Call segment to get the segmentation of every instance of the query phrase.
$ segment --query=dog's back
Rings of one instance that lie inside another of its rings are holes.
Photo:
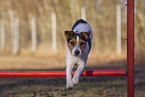
[[[73,26],[71,30],[75,32],[75,33],[88,32],[90,33],[90,39],[92,39],[92,31],[90,26],[87,22],[82,19],[80,19],[77,21],[76,22]]]

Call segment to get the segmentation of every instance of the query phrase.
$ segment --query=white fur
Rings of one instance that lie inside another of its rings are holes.
[[[71,54],[71,52],[67,46],[66,64],[67,65],[66,70],[66,88],[73,88],[74,86],[75,85],[79,83],[79,78],[85,67],[86,62],[88,57],[89,51],[89,46],[88,42],[86,42],[86,46],[83,52],[81,50],[78,43],[79,39],[78,35],[77,38],[77,43],[73,49]],[[76,33],[85,32],[90,32],[90,37],[92,40],[92,31],[89,25],[90,24],[79,23],[81,24],[79,24],[75,27],[73,31]],[[72,78],[72,71],[74,64],[78,64],[78,67],[76,71],[75,72],[74,76]],[[80,52],[81,53],[77,56],[73,55],[75,54],[75,50],[79,50]]]
[[[72,50],[72,55],[75,56],[75,51],[77,50],[81,51],[80,52],[78,56],[80,56],[82,52],[80,48],[78,43],[79,41],[79,36],[77,36],[77,43],[73,49]]]

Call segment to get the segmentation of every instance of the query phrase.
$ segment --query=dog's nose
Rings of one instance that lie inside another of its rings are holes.
[[[80,51],[78,50],[76,50],[75,53],[75,55],[79,55]]]

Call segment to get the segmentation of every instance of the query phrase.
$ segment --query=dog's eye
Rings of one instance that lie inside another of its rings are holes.
[[[80,45],[85,45],[85,42],[81,42]]]
[[[75,43],[73,41],[69,43],[71,43],[71,45],[75,45]]]

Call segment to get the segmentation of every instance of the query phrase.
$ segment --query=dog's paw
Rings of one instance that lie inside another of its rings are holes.
[[[72,87],[74,87],[72,82],[69,83],[67,83],[66,88],[66,89],[70,89],[70,90],[74,88]]]
[[[67,83],[66,89],[70,89],[69,90],[73,89],[74,85],[73,87],[73,83],[72,85],[68,84]]]
[[[73,78],[72,80],[74,85],[80,84],[79,83],[79,78]]]

